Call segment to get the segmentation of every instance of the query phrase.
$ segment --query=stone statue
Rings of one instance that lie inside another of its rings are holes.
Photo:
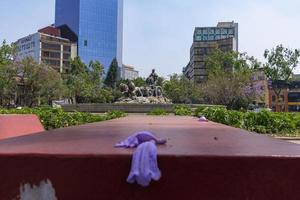
[[[161,86],[157,86],[158,75],[156,74],[155,69],[153,69],[151,74],[150,75],[146,80],[146,84],[144,86],[140,87],[136,87],[134,83],[132,81],[127,84],[122,83],[119,87],[123,95],[123,97],[119,99],[116,103],[144,103],[163,104],[170,103],[170,100],[169,100],[163,96],[163,90]]]
[[[120,91],[123,95],[124,96],[128,97],[128,93],[129,89],[128,85],[127,85],[123,83],[121,83],[119,87]]]
[[[155,86],[157,82],[158,76],[155,71],[155,69],[153,69],[151,74],[150,75],[146,80],[147,85],[152,86],[154,85]]]

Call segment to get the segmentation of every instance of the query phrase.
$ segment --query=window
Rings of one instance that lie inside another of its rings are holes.
[[[210,35],[209,38],[209,40],[212,40],[210,41],[214,40],[214,36],[212,35]]]
[[[294,105],[296,106],[291,105],[293,106],[289,106],[289,112],[300,112],[300,106]]]
[[[70,58],[70,54],[68,54],[64,53],[63,55],[63,59],[69,59]]]
[[[222,34],[227,34],[227,29],[223,29],[221,30]]]
[[[86,40],[84,40],[84,46],[88,46],[88,41]]]
[[[71,52],[71,47],[69,46],[64,46],[63,49],[63,51],[67,52]]]
[[[290,93],[289,92],[288,97],[289,102],[300,102],[300,92],[292,92],[294,93]]]
[[[55,50],[59,50],[60,52],[61,49],[61,45],[60,44],[56,44],[42,43],[42,49]]]
[[[61,55],[60,52],[50,52],[50,56],[48,57],[53,58],[55,58],[60,59]]]
[[[51,66],[60,66],[60,61],[56,60],[51,60],[43,59],[42,62]]]
[[[69,67],[67,66],[69,66],[69,62],[67,61],[63,61],[63,66]]]
[[[201,41],[202,40],[202,36],[201,35],[197,35],[195,39],[197,41]]]
[[[275,102],[276,100],[276,98],[273,94],[272,98],[272,102]]]
[[[202,30],[200,29],[196,31],[197,36],[198,35],[201,35],[202,34]]]
[[[43,56],[45,57],[49,57],[50,56],[50,52],[46,51],[43,51]]]

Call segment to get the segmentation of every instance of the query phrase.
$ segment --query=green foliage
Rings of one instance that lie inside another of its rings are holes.
[[[116,119],[117,118],[125,117],[127,115],[122,111],[114,110],[116,111],[110,111],[106,113],[106,120]]]
[[[19,82],[17,83],[22,86],[18,88],[18,96],[19,98],[18,105],[32,107],[36,105],[40,105],[41,101],[43,101],[47,104],[51,104],[51,101],[58,98],[63,95],[64,88],[62,79],[60,74],[51,67],[44,64],[39,64],[35,62],[33,58],[29,57],[22,60],[17,66]]]
[[[109,87],[113,89],[116,89],[118,70],[118,63],[116,59],[117,58],[114,58],[110,66],[105,80],[104,83],[107,87]]]
[[[173,111],[175,115],[180,116],[191,116],[193,112],[192,113],[192,109],[188,106],[182,105],[176,105],[175,107],[174,105]]]
[[[195,85],[191,82],[183,75],[174,74],[171,76],[169,81],[164,81],[163,88],[165,94],[167,98],[169,98],[174,103],[197,103],[201,102],[202,98],[202,94],[201,89],[199,86]]]
[[[134,78],[133,83],[134,83],[136,87],[140,87],[145,86],[146,82],[144,78],[139,77],[135,79]]]
[[[17,81],[15,77],[16,77],[17,72],[16,68],[12,65],[0,65],[0,107],[1,105],[4,106],[10,104],[10,101],[15,98],[15,94],[17,87]]]
[[[3,41],[2,45],[0,47],[0,106],[5,106],[10,104],[11,100],[15,99],[14,98],[15,93],[17,85],[16,77],[17,71],[16,67],[13,65],[13,60],[15,52],[15,46],[6,44],[6,41]]]
[[[126,116],[123,112],[119,111],[112,111],[107,113],[103,115],[95,115],[88,113],[77,112],[71,113],[64,112],[62,109],[54,109],[50,107],[42,107],[40,108],[36,108],[32,109],[28,108],[24,108],[19,110],[17,109],[0,109],[0,114],[34,114],[38,116],[45,129],[47,130],[66,127],[79,125],[83,124],[103,121],[118,118]]]
[[[205,61],[205,65],[208,70],[208,79],[206,83],[203,83],[203,91],[205,94],[205,99],[207,103],[214,104],[223,105],[227,106],[232,109],[236,109],[247,108],[249,104],[254,100],[257,95],[254,93],[256,92],[251,86],[251,77],[254,69],[258,68],[259,64],[254,58],[250,58],[244,54],[242,54],[235,52],[224,52],[218,49],[216,49],[212,54],[206,57]]]
[[[151,112],[150,112],[146,115],[164,116],[169,114],[163,109],[159,108],[158,108],[153,109]]]
[[[6,66],[12,64],[13,61],[16,53],[16,47],[13,45],[8,45],[5,40],[2,43],[1,47],[0,45],[0,66]]]
[[[295,135],[300,133],[300,114],[292,113],[275,113],[266,111],[256,112],[247,112],[231,111],[221,107],[201,107],[196,110],[196,116],[204,116],[208,119],[216,122],[231,126],[248,130],[254,132],[265,134],[288,135]]]
[[[113,91],[109,88],[102,88],[102,78],[104,73],[104,69],[101,63],[97,61],[91,61],[88,68],[78,57],[70,61],[70,73],[65,75],[65,82],[68,88],[69,93],[68,95],[73,101],[73,103],[107,103],[112,102],[114,98]]]
[[[215,76],[219,74],[221,72],[231,72],[248,73],[251,68],[250,61],[249,63],[250,59],[244,54],[241,54],[237,52],[231,51],[229,51],[225,52],[219,49],[215,49],[210,55],[205,58],[205,65],[208,70],[209,77],[210,76]]]
[[[163,77],[158,77],[156,84],[158,86],[159,86],[163,87],[165,80]]]
[[[267,60],[267,62],[264,66],[264,70],[267,77],[271,80],[278,80],[287,81],[291,78],[293,71],[297,66],[299,63],[300,51],[296,49],[294,50],[293,50],[283,47],[283,45],[278,45],[278,46],[270,51],[266,50],[264,55]]]
[[[292,77],[293,73],[294,69],[295,70],[299,63],[300,51],[296,49],[294,50],[289,49],[282,46],[283,45],[278,45],[270,51],[266,50],[264,55],[267,60],[267,63],[265,64],[263,68],[266,75],[269,80],[276,81],[280,81],[284,84],[286,85]],[[279,98],[281,93],[282,87],[278,87],[275,83],[272,87],[272,88],[277,98],[278,100]]]

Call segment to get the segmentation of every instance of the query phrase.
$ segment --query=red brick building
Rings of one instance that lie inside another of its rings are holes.
[[[287,84],[285,84],[281,81],[277,81],[270,84],[269,85],[269,105],[271,110],[278,112],[300,112],[300,81],[293,81]],[[279,98],[278,98],[273,89],[275,87],[280,88],[281,90]]]

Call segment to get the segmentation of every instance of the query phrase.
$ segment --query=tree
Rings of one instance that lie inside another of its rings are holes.
[[[67,86],[69,90],[69,96],[72,100],[73,103],[103,103],[112,102],[113,98],[113,91],[109,89],[104,89],[103,87],[102,78],[104,73],[104,69],[102,65],[99,61],[91,61],[88,67],[81,61],[79,57],[78,57],[70,61],[70,73],[66,75],[65,80]]]
[[[0,66],[8,66],[6,65],[12,64],[12,63],[14,60],[16,53],[16,47],[14,45],[10,45],[6,44],[6,43],[5,39],[2,43],[2,44],[0,48]]]
[[[63,84],[63,80],[60,73],[57,72],[57,71],[50,67],[46,66],[42,66],[44,75],[43,73],[43,81],[41,89],[39,93],[40,93],[40,98],[41,104],[45,104],[52,105],[52,101],[55,100],[57,100],[63,97],[66,97],[67,95],[67,87]]]
[[[105,80],[104,83],[107,87],[109,87],[113,89],[116,89],[118,70],[118,63],[116,59],[117,58],[114,58],[110,66]]]
[[[0,106],[4,106],[9,105],[12,100],[14,100],[15,96],[16,84],[17,86],[16,79],[16,69],[14,65],[13,65],[15,53],[15,47],[12,45],[8,45],[4,40],[2,44],[0,47]]]
[[[87,101],[91,103],[105,103],[112,102],[114,98],[114,93],[111,89],[107,89],[103,88],[102,83],[102,78],[104,74],[104,69],[101,63],[97,61],[94,62],[92,61],[91,60],[88,71],[89,77],[89,82],[88,84],[90,85],[89,90],[90,88],[89,94],[86,95],[86,97],[88,97]]]
[[[82,95],[85,91],[86,88],[88,87],[86,83],[88,78],[87,69],[86,65],[83,63],[79,57],[77,57],[72,60],[70,60],[69,69],[70,67],[69,73],[65,75],[65,83],[68,89],[68,95],[72,102],[75,103],[79,102]]]
[[[50,67],[44,64],[38,64],[32,57],[27,57],[20,62],[17,66],[17,73],[19,81],[18,82],[18,103],[19,105],[32,107],[41,104],[43,100],[47,103],[51,104],[52,100],[61,96],[63,91],[62,84],[62,80],[60,74],[56,71]]]
[[[98,61],[91,61],[89,64],[89,68],[88,73],[89,71],[90,80],[95,86],[100,88],[102,83],[102,78],[104,74],[104,68],[102,64]]]
[[[198,85],[195,85],[188,80],[184,75],[183,75],[174,74],[170,76],[170,80],[164,82],[163,86],[163,90],[166,96],[167,97],[172,100],[173,103],[197,103],[201,102],[202,98],[202,94],[201,89]]]
[[[163,86],[165,80],[164,77],[158,77],[157,81],[156,85],[157,83],[157,87],[158,86],[164,87]]]
[[[229,108],[234,109],[247,108],[249,104],[253,99],[253,87],[251,87],[251,76],[254,69],[260,64],[253,58],[249,58],[246,54],[242,54],[235,52],[224,52],[218,49],[216,49],[211,55],[206,58],[205,63],[208,73],[208,78],[207,82],[203,84],[203,89],[205,94],[205,98],[208,103],[225,105]]]
[[[7,65],[0,65],[0,106],[6,106],[10,105],[10,102],[15,99],[15,93],[17,85],[16,73],[17,75],[16,69],[13,65],[9,64],[10,65],[5,64]]]
[[[144,78],[140,77],[137,78],[133,80],[133,81],[136,87],[141,87],[146,85],[146,82]]]
[[[278,105],[279,101],[281,101],[280,97],[282,90],[282,85],[286,86],[292,77],[293,72],[299,63],[300,52],[296,49],[294,50],[283,47],[283,45],[278,45],[270,51],[268,50],[265,51],[264,56],[267,60],[267,64],[266,62],[264,66],[264,71],[268,79],[274,82],[276,83],[274,84],[272,84],[272,88],[276,96],[276,111],[278,111],[279,110]],[[282,83],[280,84],[275,84],[280,81]]]

